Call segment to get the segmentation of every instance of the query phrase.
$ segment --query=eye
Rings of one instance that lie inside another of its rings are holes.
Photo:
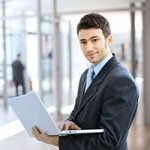
[[[85,45],[87,44],[87,41],[80,41],[80,44]]]
[[[98,40],[99,39],[95,38],[93,39],[92,40],[93,44],[94,43],[98,41]]]

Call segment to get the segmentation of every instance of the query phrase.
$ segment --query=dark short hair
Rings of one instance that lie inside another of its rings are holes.
[[[77,26],[77,35],[81,29],[88,29],[93,28],[98,29],[99,27],[102,31],[105,38],[107,38],[111,33],[110,25],[107,19],[103,16],[97,13],[89,13],[91,14],[87,14],[81,18],[81,19]]]

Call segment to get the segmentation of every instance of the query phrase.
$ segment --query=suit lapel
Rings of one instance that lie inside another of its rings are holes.
[[[84,77],[84,82],[83,80],[82,85],[80,89],[81,95],[81,99],[83,97],[86,85],[86,77]]]
[[[84,77],[84,81],[82,86],[80,87],[83,87],[79,90],[81,90],[80,94],[81,94],[79,97],[80,100],[78,109],[75,115],[76,116],[83,108],[91,99],[95,94],[96,96],[97,88],[98,84],[102,84],[100,83],[103,82],[104,79],[107,75],[118,62],[115,57],[114,55],[106,64],[98,74],[89,87],[85,93],[84,92],[86,81],[86,74]]]

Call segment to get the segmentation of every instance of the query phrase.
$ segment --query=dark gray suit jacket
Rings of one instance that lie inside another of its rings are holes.
[[[127,150],[127,139],[128,131],[133,120],[137,109],[138,99],[139,95],[138,90],[133,78],[127,70],[116,60],[115,56],[113,56],[102,69],[96,77],[86,92],[84,94],[84,90],[86,82],[86,78],[87,70],[82,74],[79,85],[77,98],[76,99],[76,103],[74,109],[70,115],[69,119],[76,123],[77,125],[83,129],[96,129],[103,128],[105,133],[99,134],[77,135],[60,137],[59,142],[59,149],[62,150]]]

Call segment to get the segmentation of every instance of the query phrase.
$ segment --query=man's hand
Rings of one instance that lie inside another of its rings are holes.
[[[73,122],[68,120],[69,121],[65,121],[60,127],[60,130],[81,130],[81,128]]]
[[[59,141],[59,137],[57,136],[49,136],[49,135],[45,133],[41,133],[39,129],[35,126],[32,128],[32,133],[35,138],[39,141],[41,141],[45,143],[50,144],[57,146],[58,146]]]
[[[35,126],[32,128],[32,133],[35,138],[39,141],[41,141],[45,143],[50,144],[57,146],[59,145],[59,136],[50,136],[46,133],[41,133],[39,129]],[[73,122],[71,121],[66,121],[61,125],[60,130],[81,130],[81,128]]]

